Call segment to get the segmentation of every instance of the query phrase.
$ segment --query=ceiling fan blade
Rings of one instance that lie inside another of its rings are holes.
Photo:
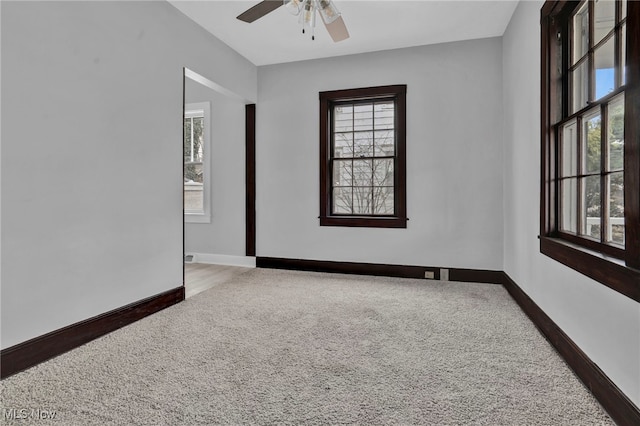
[[[265,0],[255,5],[238,16],[237,15],[237,19],[249,23],[253,22],[271,12],[284,4],[282,0]]]
[[[344,21],[340,15],[337,19],[330,23],[326,23],[323,18],[323,22],[328,32],[332,38],[334,42],[342,41],[350,37]]]

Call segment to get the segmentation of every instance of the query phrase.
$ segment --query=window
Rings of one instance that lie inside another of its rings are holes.
[[[406,84],[358,89],[320,92],[320,226],[346,226],[406,228],[406,172],[405,137]]]
[[[637,37],[626,37],[640,31],[640,3],[609,0],[575,2],[547,1],[542,9],[542,155],[541,221],[541,252],[636,300],[640,300],[640,110],[637,105],[640,100],[639,70],[640,48]]]
[[[210,128],[210,110],[209,103],[185,104],[184,127],[184,142],[183,146],[184,162],[184,210],[186,222],[210,222],[210,192],[209,179],[210,167],[209,154],[210,146],[209,142]]]

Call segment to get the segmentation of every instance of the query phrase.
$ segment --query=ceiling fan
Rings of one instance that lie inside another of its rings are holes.
[[[250,23],[268,14],[283,5],[294,15],[300,15],[299,21],[302,25],[302,32],[305,33],[307,29],[311,29],[312,39],[315,39],[314,32],[317,10],[327,30],[335,43],[350,38],[345,24],[339,12],[331,0],[264,0],[237,16],[239,20]]]

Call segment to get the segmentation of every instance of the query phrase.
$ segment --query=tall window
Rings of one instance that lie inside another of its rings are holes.
[[[640,112],[637,106],[639,98],[638,63],[640,46],[632,46],[639,38],[627,37],[640,31],[640,7],[624,1],[599,0],[576,2],[547,1],[542,10],[542,166],[541,251],[631,297],[640,301],[640,187],[639,132]]]
[[[569,107],[557,124],[560,150],[559,185],[561,218],[558,229],[569,236],[578,236],[583,244],[595,242],[600,250],[613,255],[622,255],[625,237],[623,188],[624,184],[624,99],[625,83],[624,62],[625,52],[623,40],[626,30],[626,9],[622,2],[600,0],[596,2],[584,2],[576,10],[569,21],[568,45],[570,54],[566,74],[569,82],[568,101]]]
[[[320,225],[329,226],[406,227],[405,184],[405,125],[406,85],[400,85],[326,92],[320,92],[321,194]]]
[[[209,134],[210,110],[209,103],[185,104],[183,152],[184,156],[184,203],[185,221],[190,222],[210,222],[208,188],[209,190]]]

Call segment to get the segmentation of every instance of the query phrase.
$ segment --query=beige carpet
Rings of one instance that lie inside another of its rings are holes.
[[[613,424],[608,416],[500,286],[255,269],[236,277],[175,306],[1,382],[2,408],[56,410],[55,421],[14,421],[7,424],[119,425],[306,424],[535,425],[584,425]]]

